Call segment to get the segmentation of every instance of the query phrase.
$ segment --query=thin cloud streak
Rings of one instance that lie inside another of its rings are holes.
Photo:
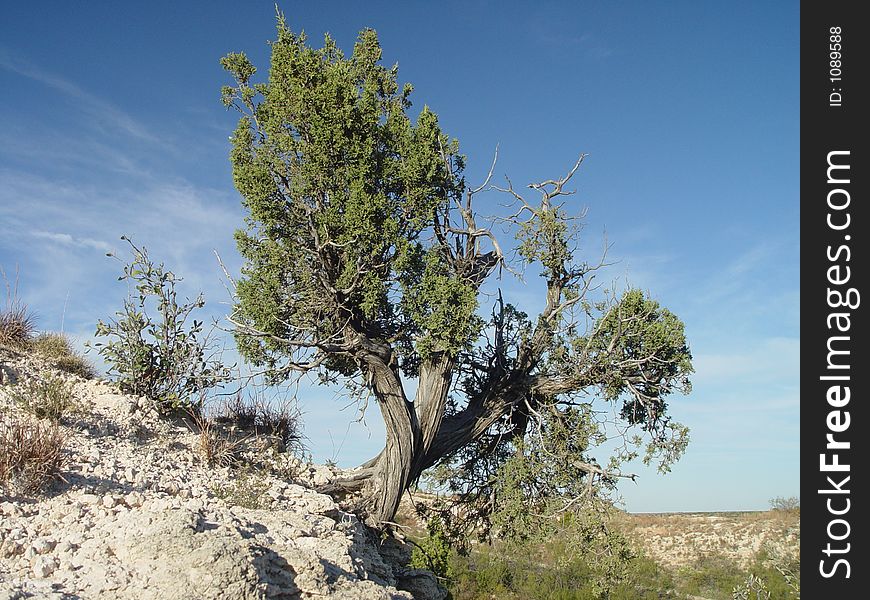
[[[43,231],[35,231],[30,234],[34,237],[42,238],[62,245],[95,249],[107,253],[112,251],[112,247],[107,243],[102,241],[89,238],[78,238],[66,233],[58,233]]]
[[[99,122],[114,129],[121,131],[131,136],[149,142],[160,143],[163,141],[155,136],[142,124],[125,112],[112,104],[84,90],[76,84],[60,76],[45,71],[25,61],[13,59],[7,52],[0,52],[0,68],[31,80],[40,83],[77,100],[82,108]]]

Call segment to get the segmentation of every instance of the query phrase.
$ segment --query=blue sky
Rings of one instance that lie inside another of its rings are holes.
[[[687,455],[665,478],[638,465],[639,483],[622,486],[627,509],[637,511],[764,509],[772,497],[799,494],[799,187],[798,5],[794,2],[543,2],[538,4],[466,0],[462,2],[281,2],[291,28],[305,30],[316,45],[328,30],[348,51],[361,27],[377,29],[387,63],[399,62],[400,80],[413,82],[415,110],[429,104],[469,158],[469,180],[483,180],[498,143],[497,178],[508,174],[517,186],[564,174],[580,152],[590,153],[574,181],[573,209],[588,208],[582,248],[595,258],[605,239],[612,244],[608,277],[646,290],[684,319],[696,366],[693,394],[672,399],[671,412],[693,430]],[[204,290],[212,315],[222,315],[227,297],[212,250],[217,250],[232,271],[241,266],[231,238],[244,216],[230,177],[227,140],[236,118],[219,104],[219,87],[229,82],[217,60],[229,51],[245,51],[263,73],[268,67],[268,40],[275,36],[273,2],[157,2],[5,3],[0,31],[0,264],[12,279],[19,268],[21,297],[38,313],[41,329],[67,331],[81,344],[92,336],[95,322],[118,309],[125,291],[107,251],[124,248],[118,238],[126,233],[181,276],[189,293]],[[377,452],[383,437],[377,413],[347,428],[354,415],[331,390],[311,388],[300,394],[313,456],[349,466]],[[531,311],[541,303],[534,277],[525,285],[504,281],[508,296]],[[503,197],[481,196],[480,212],[493,214]]]

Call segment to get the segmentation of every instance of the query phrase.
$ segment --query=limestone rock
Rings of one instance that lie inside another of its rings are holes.
[[[329,466],[307,465],[297,458],[273,453],[277,449],[270,445],[267,462],[251,443],[253,454],[244,469],[209,466],[200,453],[200,437],[189,426],[157,417],[151,400],[123,395],[114,386],[70,376],[67,384],[86,411],[61,422],[68,461],[46,495],[28,498],[0,495],[0,598],[90,598],[126,600],[220,599],[227,600],[329,598],[352,600],[443,600],[443,590],[430,574],[405,570],[406,559],[391,551],[353,515],[341,510],[334,500],[309,488],[332,481],[337,472]],[[45,378],[47,367],[36,358],[0,349],[3,381]],[[0,387],[0,418],[12,418],[22,412]]]

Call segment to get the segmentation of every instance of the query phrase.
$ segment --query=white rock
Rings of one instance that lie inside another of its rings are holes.
[[[87,493],[80,496],[80,501],[88,505],[98,505],[101,501],[100,497],[94,494]]]
[[[20,507],[15,504],[11,502],[4,502],[0,504],[0,513],[9,516],[21,516],[23,512]]]
[[[124,502],[128,507],[133,508],[141,507],[143,503],[143,494],[134,491],[127,494],[124,498]]]
[[[56,543],[55,541],[44,537],[40,537],[33,541],[32,546],[36,553],[40,554],[40,555],[48,553],[55,547]]]
[[[40,578],[45,578],[52,574],[56,568],[56,564],[52,558],[44,556],[40,556],[35,559],[32,565],[32,571],[35,577]]]

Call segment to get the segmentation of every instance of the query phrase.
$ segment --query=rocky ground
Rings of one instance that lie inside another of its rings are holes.
[[[24,497],[0,486],[0,598],[249,599],[261,598],[442,599],[446,593],[427,572],[405,569],[407,550],[394,541],[382,542],[351,513],[344,512],[330,497],[311,491],[310,485],[327,481],[333,474],[328,467],[304,465],[298,459],[252,440],[240,465],[217,467],[208,465],[200,449],[201,436],[186,424],[161,418],[147,399],[123,395],[111,384],[51,371],[45,363],[7,348],[0,348],[0,427],[25,414],[9,393],[14,387],[49,376],[63,379],[80,405],[61,419],[65,459],[60,478],[37,497]]]
[[[625,514],[619,517],[618,525],[641,548],[653,559],[670,568],[689,567],[705,556],[715,555],[724,557],[742,568],[748,568],[758,554],[763,550],[771,554],[782,556],[800,555],[800,511],[786,511],[772,510],[760,512],[640,514]]]

